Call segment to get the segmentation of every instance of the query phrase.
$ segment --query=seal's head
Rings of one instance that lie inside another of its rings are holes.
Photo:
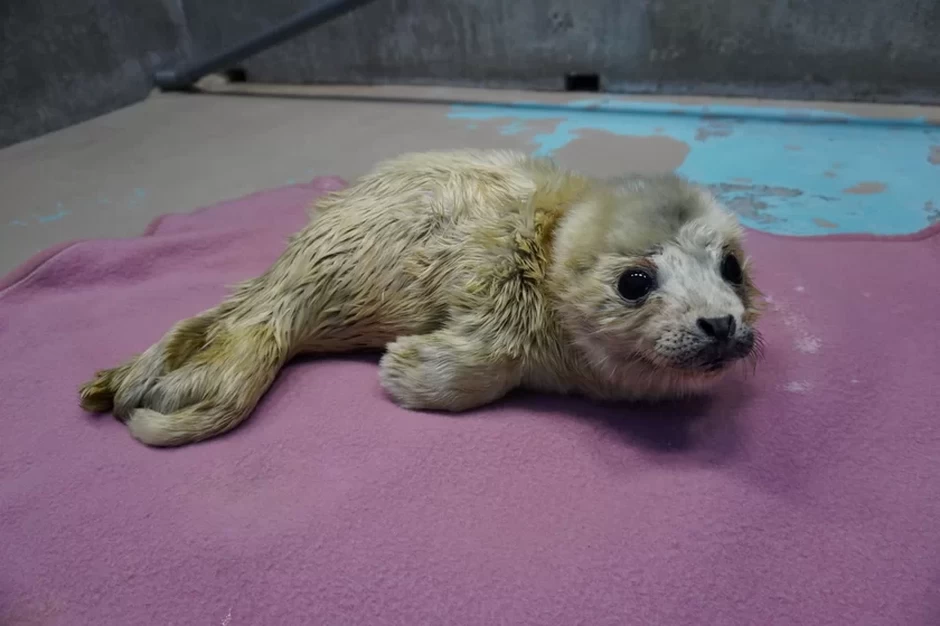
[[[751,280],[750,265],[741,245],[742,231],[735,217],[707,192],[671,175],[654,177],[640,177],[611,182],[567,213],[556,233],[552,276],[560,320],[590,365],[611,378],[618,388],[626,385],[635,389],[637,397],[675,395],[702,388],[740,361],[757,358],[761,343],[755,327],[763,299]]]

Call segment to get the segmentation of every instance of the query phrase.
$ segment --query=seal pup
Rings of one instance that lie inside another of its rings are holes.
[[[177,323],[156,344],[113,369],[102,370],[80,388],[80,405],[89,412],[113,412],[139,441],[152,446],[174,446],[203,440],[234,428],[250,414],[286,362],[300,353],[332,353],[385,348],[379,367],[380,384],[397,404],[410,409],[461,412],[494,402],[516,387],[609,400],[663,399],[703,392],[737,363],[757,356],[760,344],[755,328],[762,302],[742,246],[742,231],[735,217],[706,192],[673,175],[596,179],[560,167],[550,161],[508,151],[460,151],[407,154],[384,162],[346,188],[317,199],[308,225],[291,237],[285,251],[265,273],[238,286],[222,304]]]

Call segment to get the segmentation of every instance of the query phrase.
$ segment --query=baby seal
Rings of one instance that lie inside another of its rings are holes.
[[[308,225],[292,237],[280,258],[262,275],[242,284],[222,304],[174,325],[158,343],[118,367],[99,372],[79,390],[81,406],[91,412],[113,412],[139,441],[152,446],[172,446],[203,440],[234,428],[249,415],[287,361],[301,353],[332,353],[385,347],[379,374],[382,387],[403,408],[459,412],[491,403],[517,387],[603,399],[660,399],[704,391],[734,364],[759,352],[756,328],[761,298],[751,279],[738,221],[709,194],[672,175],[600,180],[562,169],[549,161],[503,150],[407,154],[381,164],[347,188],[318,199]]]

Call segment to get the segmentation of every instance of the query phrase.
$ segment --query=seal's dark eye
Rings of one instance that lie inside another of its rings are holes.
[[[723,259],[720,268],[720,272],[723,279],[735,285],[740,285],[743,280],[743,272],[737,257],[732,253],[727,253]]]
[[[655,287],[655,281],[653,277],[647,270],[633,268],[627,270],[619,277],[617,288],[619,293],[625,300],[632,301],[639,301],[649,294]]]

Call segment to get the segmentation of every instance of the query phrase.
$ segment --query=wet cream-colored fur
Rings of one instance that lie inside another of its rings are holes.
[[[285,252],[264,274],[241,285],[220,305],[175,325],[158,343],[120,366],[100,372],[80,389],[81,406],[93,412],[112,411],[139,441],[165,447],[199,441],[232,429],[249,415],[287,360],[301,353],[328,353],[385,348],[379,370],[381,385],[400,406],[415,409],[463,411],[495,401],[516,387],[609,399],[658,398],[701,390],[719,375],[682,366],[682,346],[695,348],[695,320],[700,316],[734,315],[740,332],[750,332],[757,315],[757,295],[749,281],[742,287],[725,284],[718,272],[722,254],[740,249],[740,230],[734,218],[705,193],[672,176],[595,180],[519,153],[489,151],[407,154],[383,163],[349,187],[317,200],[309,224],[291,238]],[[616,289],[619,275],[636,264],[656,270],[658,288],[642,303],[627,302]]]

